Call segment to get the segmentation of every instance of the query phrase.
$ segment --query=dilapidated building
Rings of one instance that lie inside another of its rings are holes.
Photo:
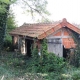
[[[44,38],[47,39],[48,51],[48,52],[52,52],[61,57],[65,57],[67,55],[67,51],[76,48],[77,43],[76,45],[75,41],[73,37],[73,35],[75,32],[78,36],[80,33],[80,29],[76,26],[74,26],[74,25],[70,23],[64,18],[62,21],[59,21],[51,23],[43,23],[29,24],[25,24],[19,27],[18,27],[14,30],[10,32],[11,36],[12,36],[12,40],[14,47],[15,48],[19,48],[17,49],[23,54],[25,54],[29,56],[31,55],[31,45],[35,43],[34,42],[36,39],[36,44],[35,44],[39,50],[40,52],[41,48],[41,42]],[[17,44],[17,47],[16,46]]]

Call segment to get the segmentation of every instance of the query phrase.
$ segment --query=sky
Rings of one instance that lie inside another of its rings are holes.
[[[48,18],[51,20],[56,21],[63,20],[61,19],[66,18],[68,22],[73,23],[80,24],[80,0],[47,0],[48,2],[47,9],[50,13],[51,14]],[[33,18],[28,14],[23,12],[25,11],[21,8],[21,7],[17,5],[18,6],[14,6],[13,9],[15,11],[13,11],[15,14],[15,18],[19,27],[21,25],[25,22],[28,23],[32,23],[35,21],[31,19]],[[40,18],[38,16],[37,15],[36,19]]]

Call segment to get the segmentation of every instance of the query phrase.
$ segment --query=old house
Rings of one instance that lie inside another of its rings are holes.
[[[47,39],[48,51],[48,52],[52,52],[61,57],[65,57],[67,56],[67,52],[75,48],[76,48],[77,43],[76,45],[75,41],[73,37],[74,32],[75,33],[79,35],[80,33],[80,29],[76,26],[74,26],[74,25],[70,23],[64,18],[62,21],[60,21],[52,23],[43,23],[29,24],[25,24],[19,27],[18,27],[14,30],[10,32],[11,36],[12,36],[12,40],[14,47],[14,48],[18,48],[18,49],[21,53],[25,55],[25,54],[29,56],[31,55],[31,45],[35,43],[33,42],[36,41],[36,44],[35,44],[38,48],[40,53],[41,47],[41,39],[42,41],[45,37]]]

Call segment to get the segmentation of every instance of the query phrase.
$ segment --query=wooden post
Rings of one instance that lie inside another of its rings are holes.
[[[74,51],[74,49],[70,49],[70,58],[69,62],[72,63],[73,63]]]
[[[18,37],[16,36],[12,36],[12,41],[13,49],[17,49],[17,47]]]
[[[21,41],[21,53],[24,55],[26,55],[25,43],[25,38],[22,38]]]

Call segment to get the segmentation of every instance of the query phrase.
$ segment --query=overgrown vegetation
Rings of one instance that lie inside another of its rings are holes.
[[[8,18],[7,19],[7,23],[6,32],[4,40],[4,50],[9,51],[11,51],[13,46],[12,45],[12,38],[10,34],[8,33],[17,27],[17,25],[15,21],[15,17],[13,12],[11,11],[13,10],[9,10]]]
[[[40,56],[38,53],[38,49],[36,48],[32,49],[32,56],[31,58],[21,55],[21,53],[7,52],[2,52],[2,54],[0,54],[0,64],[1,62],[0,69],[0,78],[1,80],[3,76],[4,78],[4,80],[13,80],[11,79],[15,80],[15,79],[19,80],[23,79],[24,80],[35,80],[33,79],[38,80],[79,80],[80,78],[80,68],[75,68],[77,67],[72,66],[67,62],[66,61],[64,62],[63,58],[61,58],[57,56],[53,53],[48,53],[47,50],[47,41],[44,39],[42,42],[42,48],[40,53],[42,54]],[[80,60],[77,61],[77,57],[76,56],[76,60],[77,62],[75,64]]]
[[[0,79],[4,76],[4,79],[3,80],[16,80],[17,79],[17,80],[22,80],[23,79],[23,80],[34,80],[35,79],[35,80],[79,80],[80,79],[80,68],[76,68],[69,65],[69,64],[66,63],[65,64],[64,66],[61,65],[59,65],[62,64],[63,62],[60,62],[60,64],[56,63],[55,62],[60,61],[59,59],[56,61],[57,58],[56,57],[54,54],[53,55],[51,54],[52,56],[49,56],[49,60],[45,60],[45,62],[44,62],[46,64],[42,65],[41,63],[38,62],[35,62],[36,60],[34,62],[32,58],[27,58],[19,53],[14,53],[14,52],[2,52],[2,54],[0,55]],[[53,56],[55,59],[52,60],[52,59],[50,59]],[[54,70],[50,70],[50,68]],[[55,62],[53,62],[55,60]],[[53,65],[53,64],[55,64]],[[67,65],[65,66],[65,65]],[[40,61],[40,60],[39,60]],[[61,61],[62,61],[62,60]],[[35,62],[35,63],[34,63]],[[45,62],[46,62],[46,63]],[[57,65],[56,65],[57,64]],[[50,66],[49,65],[50,65]],[[62,67],[61,66],[62,66]],[[57,70],[58,69],[58,70]]]
[[[0,69],[0,80],[3,76],[4,78],[4,80],[15,80],[15,79],[19,80],[23,79],[24,80],[35,80],[33,79],[38,80],[79,80],[80,78],[80,68],[78,68],[71,66],[68,62],[64,62],[63,60],[64,59],[57,56],[53,53],[48,53],[47,50],[47,46],[45,38],[42,42],[42,48],[40,53],[42,54],[40,56],[38,53],[38,49],[36,48],[35,47],[32,51],[32,56],[31,58],[21,55],[21,53],[7,52],[2,52],[2,54],[0,54],[0,64],[1,62]]]
[[[79,34],[76,33],[72,31],[73,35],[72,33],[73,40],[74,38],[76,45],[76,49],[75,47],[73,58],[71,62],[70,61],[71,65],[72,65],[76,67],[80,67],[80,41]]]
[[[37,48],[34,48],[32,52],[33,59],[34,63],[32,64],[34,67],[37,73],[38,72],[43,72],[41,73],[46,72],[48,73],[49,72],[59,72],[57,71],[62,72],[62,68],[66,65],[64,61],[63,63],[63,58],[59,58],[59,57],[52,53],[48,53],[47,51],[47,47],[46,40],[43,40],[42,45],[41,55],[38,55],[38,51]]]

